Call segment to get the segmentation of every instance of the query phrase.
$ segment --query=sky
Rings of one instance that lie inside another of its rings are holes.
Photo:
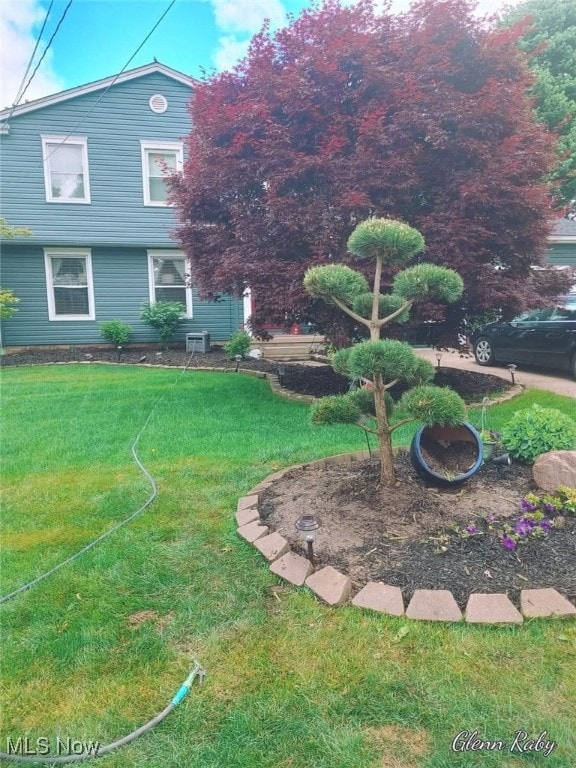
[[[309,0],[177,0],[138,53],[137,49],[169,6],[172,0],[73,0],[61,21],[70,0],[0,0],[0,108],[12,106],[20,90],[34,74],[21,99],[20,103],[117,74],[135,54],[127,69],[150,63],[153,59],[194,77],[201,77],[203,71],[231,69],[246,51],[250,38],[260,29],[264,19],[269,18],[273,29],[285,25],[290,14],[296,15],[309,4]],[[478,0],[478,11],[483,14],[496,12],[506,5],[516,4],[517,0]],[[410,0],[393,0],[393,10],[399,12],[407,9]],[[49,7],[50,11],[34,57],[31,58]],[[46,51],[49,41],[55,32],[54,38]],[[28,76],[24,77],[31,60]]]

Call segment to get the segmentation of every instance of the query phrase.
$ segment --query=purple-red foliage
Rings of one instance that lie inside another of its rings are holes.
[[[526,92],[533,78],[515,44],[518,31],[492,28],[473,17],[469,0],[422,0],[403,16],[375,15],[369,0],[346,8],[332,0],[306,12],[274,35],[265,29],[253,39],[247,58],[233,71],[208,77],[196,87],[191,109],[193,126],[183,176],[174,181],[173,196],[181,220],[177,234],[192,263],[193,275],[204,297],[228,291],[240,295],[247,284],[253,288],[259,322],[308,317],[313,304],[301,285],[307,267],[333,261],[346,261],[346,241],[356,223],[372,215],[400,218],[423,233],[428,247],[420,259],[455,268],[466,282],[464,303],[450,312],[477,314],[498,306],[512,313],[546,298],[528,267],[541,262],[550,228],[550,195],[541,180],[554,164],[554,138],[536,122]],[[494,270],[495,261],[507,268]]]

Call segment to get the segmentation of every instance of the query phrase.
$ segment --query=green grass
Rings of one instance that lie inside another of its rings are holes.
[[[265,381],[234,375],[93,365],[9,369],[3,373],[2,401],[3,507],[2,594],[37,576],[140,506],[149,495],[149,486],[130,458],[130,447],[156,402],[162,397],[139,441],[138,454],[158,483],[159,497],[141,516],[73,563],[0,608],[2,639],[0,752],[9,738],[42,736],[110,741],[136,728],[165,706],[198,656],[209,672],[203,687],[195,687],[182,705],[152,732],[101,762],[113,768],[360,768],[431,768],[481,766],[573,768],[576,761],[573,714],[576,679],[576,625],[570,621],[534,621],[510,628],[431,624],[375,615],[349,607],[331,610],[304,589],[287,587],[269,572],[259,553],[236,536],[234,518],[236,500],[270,472],[306,460],[365,447],[364,435],[352,427],[310,427],[307,406],[273,396]],[[459,731],[476,729],[483,738],[510,742],[520,728],[536,736],[545,730],[558,746],[550,756],[496,752],[451,753],[450,744]],[[532,392],[489,411],[490,427],[496,429],[513,410],[536,402],[576,414],[576,400]],[[146,610],[151,618],[135,623],[130,618]]]

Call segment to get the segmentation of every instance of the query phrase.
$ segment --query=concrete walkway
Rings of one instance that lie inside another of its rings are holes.
[[[519,365],[515,372],[515,382],[529,388],[540,389],[571,397],[576,398],[576,382],[568,371],[551,371],[547,369],[532,369]],[[463,358],[456,350],[442,351],[441,367],[450,367],[494,375],[510,381],[510,373],[504,365],[486,366],[479,366],[472,355]],[[414,350],[416,354],[430,361],[436,366],[438,362],[436,356],[437,350],[430,348],[418,348]]]

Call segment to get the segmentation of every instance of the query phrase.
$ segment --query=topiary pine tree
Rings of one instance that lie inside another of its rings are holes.
[[[329,265],[310,268],[305,274],[304,285],[309,294],[337,306],[356,321],[370,329],[370,339],[339,351],[332,357],[332,366],[338,372],[353,378],[372,381],[373,397],[362,389],[343,395],[323,398],[312,407],[313,423],[352,423],[378,437],[381,468],[380,479],[381,486],[393,486],[396,481],[391,433],[402,424],[418,419],[428,425],[436,424],[455,425],[465,422],[465,404],[453,390],[430,385],[435,373],[433,365],[417,357],[407,343],[381,338],[383,328],[394,321],[405,320],[410,309],[416,302],[424,299],[451,303],[459,299],[463,291],[463,280],[454,270],[426,263],[408,267],[395,275],[390,295],[381,294],[382,267],[405,265],[412,256],[424,249],[424,239],[418,231],[402,222],[390,219],[373,218],[358,225],[348,239],[348,250],[355,260],[375,260],[375,271],[372,293],[364,275],[345,265]],[[402,397],[398,409],[409,415],[391,424],[390,418],[395,405],[388,391],[399,381],[411,387]],[[374,418],[371,427],[366,421],[366,416]]]

